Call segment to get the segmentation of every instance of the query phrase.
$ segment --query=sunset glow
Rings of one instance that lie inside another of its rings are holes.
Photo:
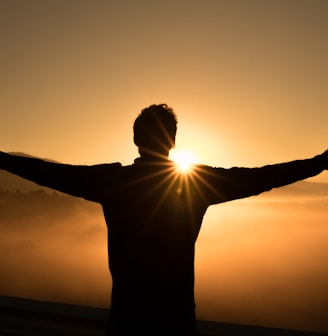
[[[198,159],[195,153],[189,150],[173,150],[170,154],[170,158],[177,163],[178,166],[180,170],[184,171],[188,171],[194,163],[198,162]]]
[[[176,178],[202,183],[195,168],[190,174],[190,164],[198,163],[220,168],[255,167],[313,157],[328,148],[328,80],[328,1],[316,0],[240,0],[92,1],[0,1],[2,50],[0,54],[2,95],[1,101],[0,151],[24,153],[73,165],[91,165],[119,162],[124,166],[132,164],[139,154],[133,140],[133,122],[142,109],[152,104],[164,103],[173,108],[178,120],[176,141],[177,147],[170,152],[170,159],[177,162]],[[266,325],[327,332],[328,282],[328,212],[328,170],[302,184],[276,190],[254,197],[212,206],[206,212],[197,242],[196,271],[197,314],[200,319],[248,324]],[[66,200],[65,196],[50,195],[47,203],[34,201],[28,193],[41,187],[0,171],[0,192],[3,196],[0,210],[0,284],[1,294],[106,307],[110,297],[110,288],[106,246],[107,232],[101,207],[78,200]]]

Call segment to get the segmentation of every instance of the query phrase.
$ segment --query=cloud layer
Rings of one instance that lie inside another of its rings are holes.
[[[328,300],[326,285],[328,281],[327,252],[328,226],[328,199],[326,185],[314,185],[304,182],[260,196],[210,207],[206,215],[196,248],[196,284],[195,288],[198,319],[328,332],[327,318]],[[27,193],[15,192],[0,192],[0,201],[0,295],[5,295],[108,308],[110,300],[111,280],[107,265],[107,231],[100,206],[80,199],[40,190]]]

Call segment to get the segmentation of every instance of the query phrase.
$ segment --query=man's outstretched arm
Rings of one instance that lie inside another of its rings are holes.
[[[237,167],[228,169],[220,168],[204,169],[200,168],[200,175],[204,176],[198,180],[206,180],[211,187],[209,192],[212,203],[218,203],[260,194],[271,189],[284,186],[307,178],[315,176],[328,169],[328,150],[323,153],[312,158],[302,160],[298,160],[255,168],[241,168]]]
[[[0,152],[0,168],[9,172],[36,183],[71,195],[85,198],[91,200],[97,200],[97,195],[104,186],[104,176],[106,176],[108,182],[110,182],[110,172],[115,170],[121,164],[112,164],[89,166],[62,164],[46,161],[36,158],[27,157],[8,154],[9,153]]]

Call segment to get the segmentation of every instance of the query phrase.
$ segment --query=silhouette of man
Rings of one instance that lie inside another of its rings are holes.
[[[42,185],[101,204],[108,228],[108,262],[113,281],[110,318],[108,335],[163,335],[196,335],[194,292],[194,247],[206,209],[211,205],[251,196],[316,175],[328,168],[328,151],[313,158],[266,166],[259,168],[216,168],[204,165],[195,165],[190,173],[185,174],[178,171],[175,164],[168,159],[169,152],[175,143],[177,120],[173,110],[165,104],[149,106],[143,110],[134,122],[134,142],[138,147],[140,155],[132,165],[123,166],[119,163],[105,164],[90,166],[77,166],[47,162],[38,159],[16,156],[0,152],[0,168]]]

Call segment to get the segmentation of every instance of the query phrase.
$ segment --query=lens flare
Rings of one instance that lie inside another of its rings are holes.
[[[171,159],[176,162],[177,165],[180,171],[187,171],[191,169],[192,165],[193,164],[197,162],[197,156],[192,151],[186,150],[172,150],[171,154],[170,155],[170,159]]]

